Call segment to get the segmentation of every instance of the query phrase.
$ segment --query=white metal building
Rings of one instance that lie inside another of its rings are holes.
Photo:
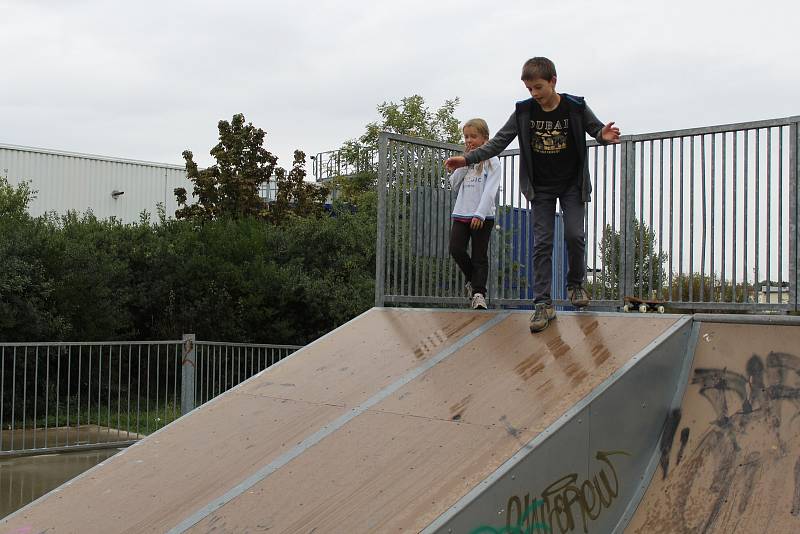
[[[32,189],[38,191],[28,210],[35,217],[51,210],[61,214],[69,210],[86,211],[90,209],[99,219],[114,217],[124,222],[137,222],[142,211],[148,211],[153,221],[157,216],[157,206],[160,202],[165,206],[167,217],[173,217],[177,206],[174,193],[176,187],[185,187],[191,200],[192,183],[186,178],[186,172],[183,166],[19,146],[0,144],[0,172],[12,185],[30,180]]]

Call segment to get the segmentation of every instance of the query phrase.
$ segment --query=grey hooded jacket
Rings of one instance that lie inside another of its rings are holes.
[[[532,98],[517,103],[514,111],[504,126],[486,143],[481,147],[472,151],[466,155],[467,164],[471,165],[498,155],[513,141],[515,137],[519,137],[520,153],[520,190],[530,202],[534,197],[534,178],[533,173],[530,125],[532,110],[540,105]],[[563,93],[559,95],[569,104],[570,129],[573,133],[578,155],[582,159],[578,168],[582,168],[583,178],[581,192],[583,202],[590,202],[592,192],[586,146],[586,132],[601,144],[607,144],[601,137],[603,123],[596,117],[583,98]]]

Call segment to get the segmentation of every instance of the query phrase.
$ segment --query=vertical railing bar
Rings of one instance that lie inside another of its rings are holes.
[[[612,155],[611,182],[612,186],[611,205],[611,224],[612,235],[616,235],[617,226],[616,223],[616,210],[618,202],[621,203],[623,192],[623,184],[620,184],[620,199],[617,198],[617,157],[616,146],[611,146]],[[612,298],[619,299],[623,297],[624,284],[622,279],[624,275],[623,270],[623,266],[624,242],[625,236],[622,235],[622,230],[620,227],[619,244],[618,250],[612,256],[612,272],[616,274],[616,280],[615,295],[617,295]],[[625,159],[621,154],[620,161],[620,166],[624,165]],[[622,205],[619,210],[622,211]]]
[[[436,267],[432,282],[433,286],[433,296],[440,298],[443,296],[442,292],[443,286],[442,275],[445,267],[446,257],[443,245],[443,238],[447,228],[448,204],[447,200],[449,194],[447,185],[442,168],[442,155],[443,153],[441,149],[433,149],[431,155],[432,159],[431,164],[432,169],[437,185],[437,207],[440,213],[437,219],[437,225],[435,235],[433,255]]]
[[[675,301],[674,293],[673,272],[674,250],[674,161],[675,157],[674,138],[670,138],[669,143],[670,148],[669,171],[670,184],[669,217],[669,255],[670,259],[669,264],[669,273],[670,301]]]
[[[634,263],[634,274],[637,278],[639,293],[639,298],[649,299],[651,296],[645,293],[644,275],[644,266],[646,262],[644,240],[645,242],[645,227],[644,194],[645,146],[644,142],[633,143],[634,149],[638,146],[640,150],[634,152],[639,154],[639,212],[637,217],[639,226],[638,231],[639,245],[638,249],[639,253],[638,270],[636,261]]]
[[[800,307],[800,269],[800,230],[800,205],[798,205],[800,190],[798,186],[798,180],[800,172],[800,158],[798,154],[800,147],[800,132],[797,122],[792,122],[789,128],[789,173],[788,177],[789,195],[789,251],[789,273],[789,302],[796,312]]]
[[[155,393],[156,395],[154,407],[154,415],[158,415],[160,411],[160,360],[161,362],[160,353],[161,345],[156,345],[156,376]],[[160,418],[156,417],[156,423],[155,427],[156,429],[160,428]]]
[[[742,273],[743,277],[742,281],[743,287],[743,300],[746,305],[749,296],[748,287],[749,278],[748,273],[748,256],[749,252],[748,245],[748,233],[749,227],[748,223],[749,215],[748,209],[749,205],[748,196],[748,189],[749,174],[748,170],[749,158],[749,130],[743,130],[744,144],[743,149],[744,153],[743,182],[743,269]]]
[[[91,414],[91,410],[93,405],[92,382],[93,354],[93,346],[89,345],[89,353],[87,356],[88,360],[88,388],[86,400],[87,408],[87,413],[86,422],[87,426],[91,426],[92,422]]]
[[[383,306],[387,288],[391,291],[390,286],[392,276],[391,265],[392,259],[390,252],[391,235],[387,236],[387,232],[392,228],[391,223],[392,207],[391,190],[388,185],[389,143],[385,133],[380,133],[378,141],[378,176],[377,183],[378,207],[376,237],[376,271],[375,306]]]
[[[721,193],[722,209],[722,219],[721,246],[722,247],[721,262],[720,291],[720,300],[725,303],[726,271],[726,239],[727,213],[726,209],[727,199],[727,178],[726,174],[727,168],[727,134],[723,132],[721,137],[722,139],[722,156],[721,160],[722,172],[722,189]]]
[[[705,135],[700,135],[701,166],[701,178],[702,200],[702,222],[701,255],[701,278],[700,301],[706,302],[706,284],[707,280],[705,276],[707,235],[707,193],[706,170],[706,154]]]
[[[420,187],[420,168],[419,145],[410,144],[412,159],[412,168],[409,176],[411,183],[409,190],[409,197],[408,240],[408,294],[412,296],[419,296],[419,278],[421,263],[420,259],[416,256],[414,248],[416,235],[415,223],[417,223],[418,210],[420,205],[419,197]]]
[[[594,185],[593,189],[595,196],[593,204],[594,204],[593,226],[594,227],[593,250],[593,276],[592,299],[596,299],[601,296],[603,276],[602,278],[603,268],[598,273],[598,264],[597,245],[602,238],[604,229],[598,234],[598,199],[600,192],[598,186],[599,181],[598,174],[599,148],[595,147],[593,151],[594,155],[594,171],[593,175],[594,181]],[[598,289],[598,281],[602,282]],[[605,190],[602,198],[605,199]]]
[[[615,253],[613,245],[613,234],[609,232],[610,241],[607,246],[611,252],[610,257],[604,259],[602,282],[601,289],[602,289],[601,300],[605,300],[606,296],[606,286],[608,285],[610,291],[610,282],[614,281],[612,275],[614,266],[613,257]],[[603,145],[603,219],[602,232],[601,236],[605,237],[607,226],[607,220],[606,216],[608,200],[609,200],[607,180],[608,176],[608,158],[607,153],[608,145]],[[611,266],[605,265],[605,261],[611,261]],[[606,278],[611,277],[611,281]]]
[[[33,448],[36,448],[37,440],[37,434],[38,400],[38,388],[39,382],[38,378],[39,364],[39,345],[36,345],[34,353],[35,363],[34,367],[35,371],[34,388],[34,393],[33,416],[32,422],[33,444]]]
[[[755,209],[754,232],[755,249],[754,268],[754,291],[756,306],[758,306],[758,296],[760,292],[759,274],[760,260],[759,252],[760,246],[760,206],[761,202],[760,195],[760,165],[761,161],[760,154],[760,129],[755,129]],[[769,286],[769,281],[767,276],[767,286]]]
[[[659,258],[664,254],[664,242],[663,238],[664,230],[664,172],[665,167],[664,156],[664,139],[659,139]],[[660,300],[668,300],[669,295],[664,293],[664,279],[665,275],[663,265],[661,264],[658,272],[659,276],[659,281],[658,286],[661,293]],[[670,267],[672,258],[668,256],[667,259],[668,264]]]
[[[81,405],[81,385],[82,363],[82,350],[83,346],[81,344],[78,348],[78,365],[77,388],[77,396],[76,419],[76,430],[77,434],[76,439],[79,440],[80,433]]]
[[[653,258],[649,261],[648,289],[652,298],[660,299],[662,295],[653,295],[654,287],[653,271],[654,267],[653,263],[653,259],[660,260],[660,254],[656,255],[655,248],[655,237],[654,202],[654,142],[651,138],[649,142],[649,178],[649,221],[650,233],[647,240],[651,241],[651,249],[650,253]]]
[[[732,302],[737,303],[737,236],[738,224],[737,220],[738,210],[738,149],[738,131],[732,132],[733,150],[732,189],[732,241],[731,245],[732,249],[732,278],[731,282],[732,290]]]
[[[684,302],[683,287],[686,278],[683,273],[684,253],[684,211],[685,197],[684,193],[685,183],[684,169],[685,163],[684,153],[685,137],[679,137],[679,142],[679,219],[678,248],[679,259],[678,262],[678,298],[679,302]]]
[[[224,348],[223,366],[224,371],[224,375],[223,380],[221,386],[220,395],[229,389],[229,383],[228,371],[230,360],[230,348],[226,345]]]
[[[400,216],[402,219],[400,241],[400,277],[399,294],[405,296],[406,294],[406,250],[408,246],[409,236],[405,227],[409,224],[409,213],[406,209],[407,201],[407,197],[406,186],[408,182],[408,148],[404,143],[403,156],[402,181],[400,194],[401,194]]]
[[[164,346],[165,358],[164,357],[165,364],[164,387],[165,385],[164,398],[164,408],[163,412],[162,427],[168,423],[169,405],[170,396],[169,395],[169,373],[170,363],[169,350],[170,346],[165,344]],[[182,348],[182,342],[181,344],[181,350]],[[174,363],[174,357],[173,360]]]
[[[497,231],[497,227],[501,227],[502,214],[503,206],[506,194],[506,186],[503,181],[498,188],[497,194],[495,196],[495,219],[494,223],[495,227],[491,234],[491,240],[496,246],[490,246],[488,257],[490,262],[488,279],[491,283],[487,284],[487,290],[490,294],[492,299],[499,299],[504,297],[503,293],[503,289],[507,281],[507,273],[508,269],[506,257],[507,253],[505,241],[502,236],[503,228]],[[494,276],[492,276],[492,266],[496,266]]]
[[[255,366],[254,368],[254,360],[256,359],[256,355],[261,349],[257,347],[253,348],[250,352],[250,372],[248,377],[253,376],[257,371]]]
[[[393,284],[392,295],[400,295],[400,269],[402,265],[400,258],[400,254],[402,250],[401,235],[401,225],[400,220],[402,216],[400,209],[402,183],[402,170],[400,167],[400,151],[398,142],[392,142],[395,154],[393,167],[395,170],[392,182],[395,195],[395,202],[393,203],[394,213],[393,225],[394,245],[392,256],[394,264],[394,268],[392,280]]]
[[[418,145],[417,150],[416,193],[415,197],[420,208],[417,212],[421,211],[422,227],[416,226],[414,237],[422,237],[422,242],[417,244],[415,252],[415,257],[417,264],[415,275],[416,288],[415,295],[426,297],[432,296],[425,290],[428,284],[429,270],[433,259],[428,254],[430,242],[430,232],[433,231],[434,215],[432,206],[434,191],[427,168],[427,156],[430,149],[423,145]],[[427,194],[425,189],[430,182],[430,194]]]
[[[142,345],[140,344],[137,351],[137,387],[136,404],[137,402],[136,411],[136,429],[137,439],[140,434],[141,398],[141,361]]]
[[[5,355],[5,345],[0,348],[0,451],[4,451],[2,433],[4,426],[4,407],[5,403],[1,400],[6,398],[5,393],[5,370],[6,366]],[[12,399],[11,406],[15,404]]]
[[[784,144],[783,133],[784,129],[781,127],[779,130],[779,152],[778,165],[779,163],[778,176],[779,183],[778,190],[778,259],[778,271],[779,303],[783,298],[783,280],[782,276],[783,262],[783,157],[783,148]],[[790,129],[790,139],[792,133]],[[790,235],[790,239],[793,237]],[[791,227],[790,232],[791,235]]]
[[[690,181],[689,206],[690,213],[689,218],[689,292],[688,298],[690,302],[694,302],[694,243],[695,207],[695,173],[694,169],[695,165],[695,148],[696,136],[689,136],[690,148],[689,169]]]
[[[423,244],[426,248],[428,255],[425,259],[427,266],[424,271],[424,281],[423,288],[426,297],[435,297],[434,287],[432,283],[435,273],[438,269],[438,264],[439,260],[435,250],[436,240],[436,236],[441,233],[440,218],[441,207],[440,196],[440,186],[437,182],[434,170],[434,160],[433,156],[435,151],[434,147],[427,147],[424,153],[426,154],[425,163],[425,176],[430,186],[430,198],[428,202],[430,208],[429,215],[430,228],[425,228],[422,230],[427,230],[428,236]]]
[[[716,289],[715,284],[715,277],[716,273],[715,269],[716,247],[716,228],[715,223],[716,201],[716,144],[717,134],[711,134],[711,149],[710,168],[711,180],[710,203],[710,226],[711,230],[710,243],[710,269],[709,267],[711,290],[710,299],[713,301],[721,300],[721,294],[719,299],[715,298],[714,293]]]
[[[220,347],[216,345],[210,345],[209,348],[211,351],[212,362],[211,379],[211,391],[207,399],[210,400],[219,394],[220,385],[222,380],[221,377]]]
[[[146,390],[145,423],[145,428],[148,433],[150,433],[150,413],[149,406],[150,398],[151,366],[150,368],[152,356],[151,353],[151,349],[152,345],[148,344],[147,347],[147,369]]]
[[[45,389],[45,417],[44,440],[44,447],[48,448],[49,418],[49,401],[50,379],[50,345],[48,344],[46,348],[45,364],[46,368]],[[57,376],[56,399],[56,404],[58,404],[58,379],[61,378]]]
[[[767,295],[767,302],[771,302],[772,298],[771,293],[772,286],[771,279],[771,241],[772,215],[771,211],[772,197],[772,178],[771,173],[772,167],[771,163],[772,157],[772,127],[766,129],[767,138],[766,143],[767,147],[765,156],[766,162],[766,208],[767,212],[766,237],[766,259]]]
[[[107,396],[106,417],[107,424],[106,431],[107,439],[111,440],[110,439],[111,423],[110,416],[111,418],[111,408],[110,403],[111,399],[112,379],[113,353],[113,345],[109,344],[108,347],[108,356],[109,360],[108,371],[108,387]]]
[[[101,344],[98,348],[98,374],[97,397],[97,413],[96,417],[97,421],[98,431],[96,437],[99,443],[100,427],[102,424],[102,414],[101,410],[102,394],[102,365],[103,347]]]
[[[209,398],[209,388],[212,387],[211,391],[213,392],[213,388],[212,384],[213,378],[213,360],[212,356],[213,352],[213,348],[211,346],[204,345],[203,350],[205,357],[205,361],[204,366],[206,374],[206,378],[204,383],[205,393],[203,397],[203,402],[207,402]]]
[[[70,444],[69,440],[70,436],[70,414],[71,370],[71,362],[72,358],[71,355],[72,347],[71,345],[67,347],[67,380],[66,403],[66,421],[65,442],[66,446]],[[58,413],[59,408],[59,404],[56,405],[57,413],[56,420],[58,425],[59,416]],[[61,351],[60,348],[58,352],[59,362],[59,369],[60,367],[60,359]],[[56,399],[60,399],[60,393],[58,393]],[[61,401],[57,400],[57,403]],[[60,386],[60,379],[59,384]]]
[[[126,407],[127,405],[126,418],[126,433],[127,439],[130,439],[131,429],[131,370],[132,350],[133,344],[128,344],[128,358],[127,381],[127,400]]]
[[[16,374],[17,352],[17,347],[14,345],[12,360],[12,370],[11,374],[12,378],[12,393],[11,398],[16,399]],[[10,429],[11,433],[10,446],[10,450],[15,450],[14,447],[15,429],[16,417],[15,410],[16,402],[11,402],[11,422]]]

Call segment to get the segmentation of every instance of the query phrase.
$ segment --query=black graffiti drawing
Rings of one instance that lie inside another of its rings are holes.
[[[712,405],[716,418],[698,439],[696,448],[684,459],[685,448],[689,438],[689,427],[683,428],[679,435],[680,447],[677,454],[675,468],[681,465],[679,484],[680,490],[674,494],[673,521],[677,532],[706,532],[714,529],[726,504],[733,498],[738,505],[735,512],[743,514],[750,503],[761,473],[767,472],[765,463],[788,454],[787,442],[780,431],[800,416],[800,358],[792,354],[771,351],[765,358],[755,354],[748,359],[743,374],[724,368],[696,368],[690,384],[699,387],[699,393]],[[712,475],[710,488],[704,488],[703,495],[708,495],[710,502],[704,517],[692,523],[690,509],[697,509],[696,504],[690,501],[691,489],[704,471]],[[765,436],[778,448],[778,454],[770,456],[744,445],[741,438],[749,434]],[[670,451],[676,438],[676,428],[668,421],[664,437],[668,445],[662,452],[661,466],[665,478],[668,472]],[[795,492],[791,514],[800,515],[800,458],[797,459],[794,475]],[[681,415],[673,413],[672,419]]]

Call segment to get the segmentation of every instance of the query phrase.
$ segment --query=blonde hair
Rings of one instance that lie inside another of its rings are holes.
[[[484,119],[478,118],[474,118],[465,122],[462,128],[462,131],[468,127],[474,128],[477,132],[487,140],[489,139],[490,135],[489,129],[488,125]],[[477,172],[482,172],[484,163],[482,160],[478,165]],[[489,166],[491,170],[491,162],[489,162]]]

